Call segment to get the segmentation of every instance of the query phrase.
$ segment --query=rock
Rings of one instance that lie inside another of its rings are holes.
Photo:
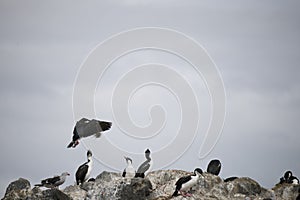
[[[155,200],[177,200],[186,199],[180,195],[176,197],[172,197],[175,187],[176,181],[181,177],[192,174],[193,173],[180,170],[159,170],[149,173],[144,179],[140,178],[123,178],[120,173],[108,172],[104,171],[96,177],[95,181],[84,183],[80,185],[71,185],[62,190],[54,189],[49,189],[43,190],[38,187],[31,188],[29,181],[21,178],[9,184],[6,190],[3,200],[13,200],[17,199],[28,200],[111,200],[127,200],[132,199]],[[273,188],[268,190],[260,186],[255,180],[246,177],[242,178],[237,178],[229,182],[225,182],[218,176],[208,173],[203,173],[203,175],[199,180],[197,185],[190,189],[192,196],[187,199],[191,200],[231,200],[229,199],[238,200],[273,200],[296,199],[299,194],[300,185],[284,184],[280,184]]]
[[[111,172],[103,171],[102,173],[97,176],[95,182],[109,182],[115,179],[116,178],[120,178],[121,176],[121,174],[113,172]]]
[[[147,199],[150,194],[152,190],[152,185],[150,181],[148,179],[144,178],[132,178],[130,182],[130,184],[124,184],[116,194],[116,196],[122,200],[142,199]]]
[[[58,200],[71,200],[71,199],[68,195],[57,189],[50,189],[42,191],[42,197],[39,199],[51,200],[49,199]]]
[[[284,183],[285,184],[279,184],[275,186],[272,190],[274,191],[276,198],[276,200],[291,199],[296,199],[298,194],[298,192],[300,189],[300,184],[296,185]]]
[[[36,200],[72,200],[68,196],[59,190],[57,189],[51,189],[42,191],[37,186],[32,189],[29,181],[25,179],[21,178],[9,184],[9,186],[8,186],[4,197],[3,200],[15,200],[19,199]]]
[[[188,172],[180,170],[159,170],[157,171],[151,172],[145,177],[150,180],[152,184],[153,190],[149,197],[147,198],[152,199],[162,199],[169,198],[173,193],[175,189],[175,184],[177,180],[181,177],[186,176],[192,174],[192,172]]]
[[[9,186],[7,187],[5,195],[6,195],[11,192],[13,191],[15,192],[23,190],[30,189],[31,187],[30,182],[27,180],[23,178],[19,178],[19,179],[9,184]]]
[[[255,195],[253,196],[258,195],[261,193],[262,189],[260,185],[255,181],[249,178],[246,177],[242,178],[238,178],[225,184],[228,191],[229,191],[231,197],[237,194],[242,194],[248,196]]]
[[[29,181],[23,178],[19,178],[19,179],[10,183],[6,190],[4,199],[21,199],[26,197],[29,190],[30,190],[31,186]]]
[[[86,191],[79,186],[75,185],[76,186],[69,186],[64,189],[63,192],[73,199],[74,200],[80,200],[85,198],[87,193],[87,191]]]

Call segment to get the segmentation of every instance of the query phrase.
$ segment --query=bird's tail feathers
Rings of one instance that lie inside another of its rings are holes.
[[[143,178],[146,176],[144,175],[146,174],[137,172],[135,175],[135,178],[139,178],[137,177]]]
[[[178,190],[175,190],[173,194],[172,195],[173,197],[178,196]]]

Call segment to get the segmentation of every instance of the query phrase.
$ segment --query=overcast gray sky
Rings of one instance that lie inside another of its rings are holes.
[[[300,70],[299,66],[300,50],[299,1],[170,1],[125,0],[121,3],[117,1],[87,1],[76,4],[72,1],[0,1],[0,105],[1,137],[0,193],[2,197],[9,182],[22,177],[29,179],[33,184],[46,177],[66,171],[71,173],[66,185],[74,184],[74,174],[78,166],[86,160],[83,144],[73,150],[65,147],[70,141],[74,124],[72,105],[73,86],[81,65],[96,45],[113,35],[136,27],[161,27],[179,31],[191,37],[205,48],[217,66],[223,79],[227,97],[225,125],[219,141],[211,153],[204,159],[198,160],[199,148],[204,137],[200,131],[191,146],[179,160],[167,167],[192,171],[196,166],[205,169],[210,159],[219,158],[223,165],[220,176],[225,178],[229,176],[248,176],[258,181],[263,187],[270,188],[275,184],[286,170],[292,170],[295,176],[300,177],[299,141],[300,119]],[[173,66],[189,80],[198,97],[201,96],[201,79],[193,77],[194,72],[177,58],[157,52],[146,51],[124,59],[115,63],[103,78],[103,85],[95,91],[97,114],[100,118],[114,122],[110,108],[101,108],[100,101],[110,101],[101,96],[107,94],[122,73],[121,66],[134,62],[139,63],[163,60]],[[134,122],[144,125],[148,122],[144,112],[148,105],[144,105],[138,99],[142,96],[157,91],[154,100],[169,99],[166,109],[176,103],[172,96],[153,86],[143,90],[132,99],[130,106]],[[160,144],[156,142],[143,146],[129,144],[124,140],[118,140],[120,132],[117,126],[113,126],[112,130],[106,133],[115,144],[128,152],[138,152],[148,147],[160,149]],[[91,176],[96,176],[104,170],[123,170],[125,163],[122,157],[112,169],[96,161]],[[178,120],[179,111],[176,107],[166,112],[171,116],[171,120]],[[143,159],[143,155],[132,155],[136,168]],[[98,146],[96,152],[106,151]],[[172,128],[172,123],[166,124],[166,128]],[[165,145],[166,141],[161,140],[161,145]],[[203,101],[199,100],[200,108]]]

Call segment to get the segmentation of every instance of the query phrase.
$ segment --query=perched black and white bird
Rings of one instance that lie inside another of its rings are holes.
[[[176,186],[175,190],[172,196],[178,196],[178,192],[179,192],[183,195],[181,196],[190,196],[192,195],[187,192],[195,185],[196,185],[200,177],[201,175],[202,177],[203,172],[200,168],[196,168],[193,175],[191,175],[179,178],[175,184]]]
[[[71,147],[75,148],[79,143],[79,141],[81,138],[88,137],[93,135],[97,138],[99,138],[100,137],[102,132],[110,129],[112,125],[112,123],[111,122],[101,121],[93,119],[91,120],[84,118],[83,118],[77,122],[74,128],[73,133],[72,141],[70,143],[67,147],[69,148]]]
[[[126,159],[127,166],[124,170],[122,174],[122,177],[131,178],[133,178],[134,177],[136,172],[132,164],[132,159],[128,157],[125,157],[124,155],[125,161]]]
[[[146,174],[150,172],[153,165],[153,162],[151,158],[150,157],[150,153],[151,153],[149,149],[148,148],[145,152],[145,155],[146,161],[145,161],[141,164],[137,170],[136,175],[135,173],[135,177],[139,177],[144,178]]]
[[[217,176],[219,175],[221,168],[221,164],[220,160],[214,159],[216,160],[211,160],[208,165],[207,168],[207,172]]]
[[[286,171],[283,177],[280,178],[280,184],[284,183],[295,184],[299,184],[299,179],[297,177],[293,176],[292,172],[290,171]]]
[[[41,184],[35,184],[35,186],[51,188],[57,188],[65,182],[66,178],[66,177],[70,175],[68,172],[65,172],[63,173],[59,176],[53,176],[55,177],[45,179],[41,181]]]
[[[79,167],[76,172],[75,176],[76,178],[76,182],[78,186],[81,182],[81,184],[88,180],[89,177],[92,169],[93,160],[92,159],[92,153],[89,149],[87,152],[87,162],[86,162],[80,166]]]

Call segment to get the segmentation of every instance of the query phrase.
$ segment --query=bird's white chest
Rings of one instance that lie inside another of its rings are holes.
[[[88,169],[85,177],[85,181],[89,179],[91,173],[93,161],[91,159],[90,162],[88,162],[87,166],[88,164]]]
[[[125,177],[132,178],[135,176],[135,171],[134,167],[130,164],[126,167],[126,173]]]
[[[64,176],[59,178],[61,179],[54,184],[58,186],[64,183],[66,179],[66,177]]]
[[[295,185],[299,184],[299,180],[295,179],[293,179],[292,182],[292,184],[297,184]]]
[[[145,176],[150,172],[151,172],[153,165],[153,160],[151,159],[149,163],[149,165],[150,165],[148,170],[145,171]]]
[[[197,184],[198,180],[198,176],[192,176],[192,179],[187,182],[183,184],[182,185],[181,190],[186,191],[187,191],[192,187]]]

